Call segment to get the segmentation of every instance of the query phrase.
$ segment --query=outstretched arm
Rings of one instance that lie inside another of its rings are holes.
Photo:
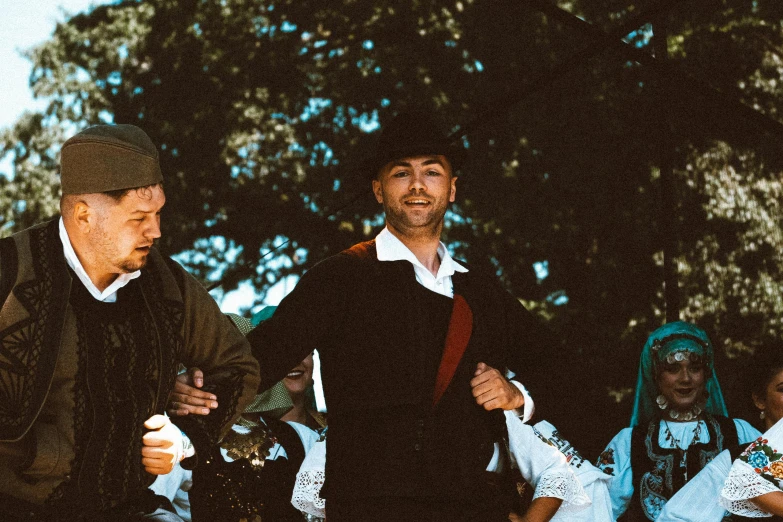
[[[201,400],[213,402],[200,408],[217,406],[209,416],[194,415],[173,416],[171,420],[189,438],[198,454],[204,448],[214,445],[232,424],[244,408],[257,393],[259,379],[257,362],[251,353],[249,345],[243,335],[221,311],[213,299],[198,281],[177,265],[170,267],[180,279],[184,306],[182,362],[187,368],[200,368],[204,386],[201,392],[211,395]],[[175,401],[178,407],[167,406],[166,410],[178,409],[186,400]],[[180,397],[175,389],[168,399]]]
[[[783,491],[776,491],[761,495],[752,499],[751,502],[763,510],[773,515],[779,516],[783,516]]]
[[[563,501],[561,499],[550,497],[540,497],[533,500],[527,511],[522,515],[511,514],[508,519],[513,522],[547,522],[552,519],[557,512]]]

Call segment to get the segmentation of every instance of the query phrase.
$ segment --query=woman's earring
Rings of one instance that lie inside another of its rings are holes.
[[[659,408],[663,410],[667,408],[668,404],[668,402],[665,396],[661,394],[659,394],[656,398],[656,403],[658,404]]]
[[[765,419],[765,410],[761,410],[759,416],[761,420]]]

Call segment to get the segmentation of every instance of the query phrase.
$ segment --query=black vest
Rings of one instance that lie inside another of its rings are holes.
[[[662,448],[659,444],[660,417],[653,419],[646,425],[639,425],[633,429],[631,439],[631,460],[634,492],[627,511],[619,520],[630,522],[653,520],[657,517],[665,504],[686,482],[686,472],[689,479],[693,477],[716,456],[727,447],[738,444],[737,430],[733,420],[722,416],[712,416],[705,413],[704,421],[709,435],[709,441],[693,443],[685,450],[678,448]],[[679,466],[685,456],[685,468]]]
[[[409,261],[378,261],[374,242],[360,244],[311,268],[281,303],[273,316],[247,335],[260,366],[263,381],[269,387],[314,348],[319,349],[324,390],[329,411],[329,445],[326,464],[326,484],[321,492],[326,499],[354,499],[386,496],[475,500],[497,498],[495,487],[487,484],[485,471],[495,444],[506,430],[502,411],[488,412],[476,404],[469,385],[479,361],[495,368],[523,369],[525,347],[538,344],[541,326],[492,278],[473,271],[453,274],[454,292],[463,296],[474,314],[472,336],[450,384],[437,407],[433,408],[432,399],[439,358],[443,350],[451,300],[423,288],[416,280],[413,267]]]
[[[193,471],[193,485],[189,493],[193,522],[239,522],[243,520],[254,520],[257,515],[262,520],[282,522],[304,522],[305,517],[290,503],[297,474],[305,456],[304,447],[296,430],[285,422],[265,416],[266,428],[269,432],[286,451],[287,456],[265,461],[262,469],[254,469],[246,459],[239,459],[229,463],[224,460],[217,445],[211,451]]]

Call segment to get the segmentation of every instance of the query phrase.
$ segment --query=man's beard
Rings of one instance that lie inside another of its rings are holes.
[[[411,219],[411,217],[405,210],[403,202],[398,206],[384,205],[384,209],[386,216],[386,220],[390,222],[394,227],[402,232],[404,231],[410,234],[415,234],[416,236],[438,234],[439,232],[439,226],[442,222],[445,214],[445,208],[441,214],[436,208],[433,208],[425,214],[416,219]]]
[[[147,255],[142,260],[138,261],[125,260],[118,263],[117,266],[120,269],[125,273],[132,273],[145,267],[147,263]]]
[[[132,256],[136,253],[135,249],[131,254],[126,257],[121,257],[121,253],[117,247],[112,236],[108,234],[105,226],[99,226],[96,231],[96,235],[93,238],[97,250],[102,253],[103,257],[113,269],[118,270],[122,273],[132,273],[146,266],[149,252],[140,259],[134,259]]]

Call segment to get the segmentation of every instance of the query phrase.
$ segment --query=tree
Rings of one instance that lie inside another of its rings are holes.
[[[35,65],[30,85],[51,103],[43,114],[27,114],[2,134],[2,155],[13,155],[14,177],[0,178],[1,228],[6,235],[56,213],[58,147],[74,130],[103,121],[140,124],[160,147],[168,200],[163,219],[162,251],[178,255],[202,281],[220,281],[226,291],[248,278],[262,292],[285,275],[298,274],[319,260],[378,232],[379,210],[357,165],[370,149],[381,126],[399,111],[419,107],[434,110],[441,124],[468,147],[458,186],[458,200],[447,227],[449,243],[478,269],[497,271],[511,292],[539,312],[564,341],[538,357],[548,359],[551,371],[541,375],[538,410],[593,453],[628,419],[638,354],[648,333],[663,322],[662,247],[659,168],[661,128],[674,140],[683,316],[707,328],[724,354],[746,353],[779,332],[780,154],[769,132],[779,121],[782,43],[779,1],[706,0],[679,5],[666,15],[672,71],[636,63],[628,49],[601,45],[601,39],[532,2],[452,0],[399,2],[342,1],[336,2],[237,0],[127,0],[82,13],[59,25],[50,40],[28,54]],[[656,6],[656,2],[577,1],[560,4],[606,32]],[[650,25],[639,27],[626,38],[634,49],[649,53]],[[772,120],[761,130],[739,103]],[[610,411],[601,426],[584,411]],[[657,93],[667,84],[675,94],[662,105]],[[662,127],[662,106],[672,118]]]

